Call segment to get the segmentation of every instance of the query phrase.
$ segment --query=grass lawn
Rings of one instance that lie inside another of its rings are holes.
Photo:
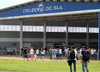
[[[5,60],[1,59],[0,62],[0,71],[10,71],[25,72],[70,72],[69,69],[69,67],[66,61],[62,62],[48,61],[41,62],[43,61],[32,62],[28,61],[30,62],[26,61],[14,60]],[[100,72],[100,61],[91,61],[89,64],[89,72]],[[77,63],[77,72],[82,72],[82,65],[78,60]]]

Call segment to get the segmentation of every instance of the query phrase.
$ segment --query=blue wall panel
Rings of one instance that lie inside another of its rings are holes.
[[[55,2],[51,1],[49,2],[43,1],[45,2],[36,2],[32,4],[24,5],[20,7],[14,8],[8,10],[2,11],[0,12],[0,16],[1,18],[6,17],[18,16],[29,15],[35,15],[38,14],[36,15],[41,14],[54,13],[65,12],[78,11],[83,10],[87,10],[100,9],[100,2],[59,2],[61,1]]]

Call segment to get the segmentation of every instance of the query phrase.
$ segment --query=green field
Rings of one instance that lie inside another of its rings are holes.
[[[13,60],[0,60],[0,71],[7,71],[22,72],[70,72],[69,69],[69,67],[66,61],[62,62],[48,61],[43,61],[45,62],[40,61],[34,62],[27,61]],[[100,72],[100,61],[91,61],[89,64],[89,72]],[[78,60],[77,63],[77,72],[82,72],[82,65]]]

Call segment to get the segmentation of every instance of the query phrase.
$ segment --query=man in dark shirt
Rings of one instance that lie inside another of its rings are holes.
[[[70,61],[70,72],[72,72],[72,62],[74,66],[74,72],[76,72],[76,62],[77,52],[74,51],[74,47],[72,46],[71,48],[69,57]]]
[[[29,48],[25,48],[27,49],[27,59],[30,58],[30,49]]]
[[[27,53],[27,49],[25,48],[23,48],[23,57],[25,62],[25,58],[26,58],[28,62]]]
[[[83,46],[82,49],[81,57],[82,67],[83,72],[85,72],[85,68],[86,66],[86,71],[89,72],[88,68],[89,56],[89,51],[86,50],[85,46]]]
[[[21,56],[23,56],[23,48],[21,48]]]

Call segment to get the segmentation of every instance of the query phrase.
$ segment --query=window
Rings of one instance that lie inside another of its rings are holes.
[[[86,27],[68,27],[68,32],[78,32],[85,33],[86,31]]]
[[[20,26],[18,25],[17,24],[16,28],[17,26],[16,31],[20,31]]]
[[[37,26],[27,25],[23,25],[23,31],[26,32],[43,32],[44,30],[44,26]],[[20,25],[0,25],[0,31],[20,31]],[[46,32],[66,32],[66,26],[46,26]],[[87,31],[87,27],[68,27],[68,32],[75,32],[78,33],[76,32],[81,33],[86,33]],[[89,29],[89,33],[99,33],[99,28],[95,27],[90,27]]]
[[[90,27],[89,30],[90,33],[99,33],[99,28],[94,28]]]
[[[10,24],[8,27],[8,31],[12,31],[12,26]]]
[[[40,32],[43,32],[43,26],[40,26],[40,30],[39,28]]]
[[[2,25],[0,25],[0,31],[4,31],[4,26]]]
[[[52,32],[52,30],[51,26],[46,26],[46,32]]]
[[[37,28],[37,26],[33,26],[33,31],[36,32]]]
[[[32,26],[28,26],[28,31],[32,32],[33,31],[33,27]]]
[[[46,32],[65,32],[66,31],[66,27],[62,26],[46,26]]]
[[[20,31],[20,26],[18,25],[0,25],[0,31]]]
[[[37,30],[35,31],[40,32],[40,26],[37,26]]]

